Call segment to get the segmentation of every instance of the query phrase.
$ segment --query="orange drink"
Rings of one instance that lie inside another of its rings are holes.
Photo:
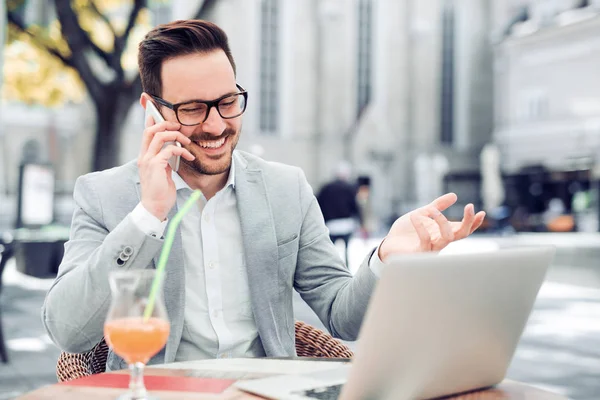
[[[145,269],[146,270],[113,271],[108,275],[111,289],[111,305],[104,326],[104,335],[107,343],[115,354],[119,355],[129,364],[130,374],[129,391],[121,396],[118,400],[147,400],[156,398],[148,395],[143,380],[143,370],[146,363],[164,347],[168,339],[170,331],[170,326],[167,313],[162,296],[161,280],[154,280],[157,276],[155,270]],[[154,305],[149,315],[144,315],[152,287],[157,288],[154,300]]]
[[[116,319],[106,322],[104,329],[104,334],[107,342],[114,352],[126,360],[128,364],[139,363],[147,363],[149,359],[160,351],[165,344],[168,338],[170,330],[169,322],[158,318],[149,318],[145,323],[142,317],[135,317],[131,318],[122,318]]]

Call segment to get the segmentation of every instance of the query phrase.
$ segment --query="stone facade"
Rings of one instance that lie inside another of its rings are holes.
[[[558,171],[595,165],[600,153],[600,84],[597,78],[597,72],[600,67],[600,58],[598,51],[600,47],[600,13],[563,26],[549,26],[525,36],[507,38],[496,47],[496,83],[497,89],[495,137],[502,149],[504,169],[508,172],[514,172],[528,165],[541,164],[552,170]]]
[[[442,10],[449,3],[443,0],[372,1],[371,100],[361,118],[357,120],[357,58],[359,34],[359,0],[307,0],[299,2],[279,1],[280,24],[279,129],[274,134],[260,130],[260,39],[260,0],[226,0],[215,7],[213,19],[227,30],[239,68],[239,80],[253,94],[244,124],[244,134],[240,147],[260,152],[265,158],[294,164],[303,168],[315,189],[331,178],[334,167],[343,158],[354,164],[356,173],[371,175],[375,213],[381,219],[430,199],[421,197],[417,186],[428,185],[429,177],[417,176],[415,162],[419,155],[442,155],[449,160],[450,171],[477,171],[479,150],[490,140],[492,129],[492,54],[487,42],[489,35],[490,3],[486,0],[450,3],[454,8],[455,27],[454,32],[455,49],[454,88],[454,140],[447,144],[440,144],[441,104],[442,46],[443,37]],[[465,192],[471,202],[479,195],[471,189]]]
[[[488,42],[492,0],[453,1],[449,0],[370,0],[372,11],[370,57],[370,101],[358,120],[358,98],[359,2],[365,0],[220,0],[209,16],[227,31],[238,67],[238,82],[250,92],[248,111],[244,117],[244,132],[239,147],[260,154],[266,159],[284,162],[302,167],[316,191],[329,178],[339,161],[346,159],[354,165],[356,173],[371,176],[374,214],[381,219],[428,201],[443,188],[437,177],[424,175],[415,166],[424,159],[444,159],[450,172],[477,172],[479,151],[489,141],[492,130],[492,56]],[[261,94],[262,14],[265,3],[277,5],[275,38],[278,44],[275,54],[277,99],[273,104],[277,112],[276,131],[261,131]],[[452,103],[452,140],[441,144],[444,23],[444,7],[451,7],[454,26],[453,35]],[[139,105],[134,103],[123,137],[122,162],[136,157],[142,130],[143,115]],[[172,0],[171,19],[189,18],[200,1]],[[80,112],[58,110],[68,118],[76,114],[83,125],[74,129],[82,135],[91,135],[94,117],[78,117],[91,112],[89,107],[83,105]],[[85,144],[80,144],[76,153],[79,160],[64,179],[87,172],[89,162]],[[476,186],[468,184],[460,194],[465,201],[478,201]],[[5,131],[15,131],[14,122],[4,120]],[[44,138],[49,127],[34,128]],[[162,6],[160,22],[168,18]],[[4,106],[5,113],[15,115],[9,106]]]

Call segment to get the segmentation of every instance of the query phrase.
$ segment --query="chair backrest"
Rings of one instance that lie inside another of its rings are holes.
[[[325,332],[301,321],[295,321],[295,342],[296,352],[299,357],[312,357],[335,358],[352,358],[354,355],[350,348],[339,340],[334,338]]]
[[[295,343],[297,355],[301,357],[338,358],[352,358],[354,354],[345,344],[323,331],[319,329],[300,321],[296,321],[295,326]],[[101,373],[105,371],[108,349],[107,343],[103,340],[87,353],[77,353],[77,354],[62,352],[59,357],[56,370],[57,377],[59,382],[69,381],[75,379],[94,374]]]

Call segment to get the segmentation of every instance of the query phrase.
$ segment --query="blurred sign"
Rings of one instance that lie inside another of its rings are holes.
[[[54,192],[55,176],[52,166],[44,164],[23,164],[21,167],[19,185],[19,197],[17,221],[17,227],[30,227],[47,225],[53,222],[54,216]]]

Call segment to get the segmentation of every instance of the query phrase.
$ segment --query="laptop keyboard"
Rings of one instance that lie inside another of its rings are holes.
[[[343,384],[338,384],[340,385],[335,385],[318,388],[304,391],[294,392],[291,394],[299,395],[320,400],[337,400],[341,392]]]

